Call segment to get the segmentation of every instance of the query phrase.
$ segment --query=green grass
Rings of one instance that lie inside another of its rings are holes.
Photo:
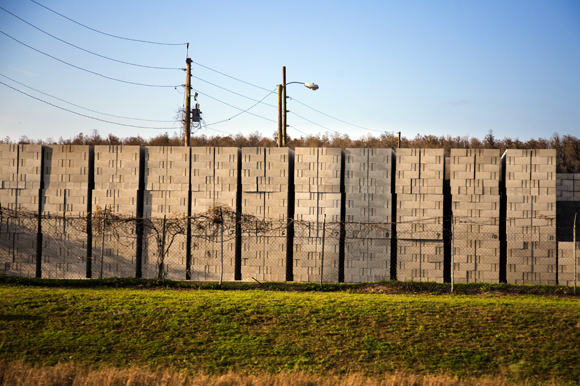
[[[363,293],[374,292],[396,294],[450,294],[452,286],[448,283],[387,281],[371,283],[325,283],[321,285],[317,283],[287,282],[225,282],[221,285],[216,282],[197,282],[151,279],[123,278],[97,279],[44,279],[0,275],[0,284],[26,286],[84,288],[164,288],[208,290],[252,290],[257,289],[277,291],[310,291]],[[478,283],[471,283],[467,284],[454,284],[454,294],[486,295],[491,293],[509,295],[533,295],[571,297],[580,296],[580,292],[575,296],[573,287],[557,285],[525,285]]]
[[[523,296],[405,295],[367,294],[348,292],[299,292],[262,290],[234,291],[183,288],[147,287],[133,289],[104,287],[90,288],[58,288],[2,284],[0,290],[0,361],[24,360],[29,363],[48,365],[69,361],[91,366],[111,366],[128,367],[134,365],[211,373],[223,373],[228,371],[277,373],[283,371],[307,370],[316,373],[360,372],[371,375],[398,370],[423,373],[442,373],[461,376],[505,375],[508,379],[540,381],[554,378],[564,383],[577,384],[580,378],[580,305],[576,299]]]

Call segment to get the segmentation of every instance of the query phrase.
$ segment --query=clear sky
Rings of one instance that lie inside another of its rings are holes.
[[[106,33],[134,39],[168,43],[190,43],[189,55],[192,59],[192,86],[197,93],[206,126],[199,131],[207,136],[257,132],[271,137],[277,129],[277,96],[272,92],[282,80],[282,65],[287,67],[287,81],[314,82],[321,87],[315,92],[297,84],[288,85],[289,135],[296,138],[304,133],[336,132],[357,138],[363,135],[402,131],[403,136],[428,135],[472,136],[482,139],[492,129],[495,136],[526,139],[550,136],[554,133],[580,135],[580,0],[482,0],[336,1],[299,0],[289,1],[142,1],[0,0],[0,103],[0,137],[46,139],[70,138],[80,132],[147,137],[178,131],[175,115],[184,102],[185,45],[158,45],[118,39],[89,30],[46,9],[41,4],[77,22]],[[76,46],[113,59],[142,65],[177,68],[164,70],[130,66],[87,53],[48,36],[34,27]],[[83,115],[129,125],[165,128],[161,130],[121,126],[87,118],[49,105],[37,99]],[[115,81],[93,73],[128,82],[178,87],[147,87]],[[110,115],[160,121],[156,122],[118,118]],[[86,72],[57,60],[94,72]],[[247,113],[233,117],[254,105]]]

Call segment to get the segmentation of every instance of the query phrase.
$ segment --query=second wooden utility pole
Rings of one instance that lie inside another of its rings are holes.
[[[278,85],[278,147],[286,147],[286,142],[287,113],[286,106],[286,69],[283,65],[282,73],[283,77],[282,84]]]
[[[286,139],[287,119],[287,113],[286,104],[287,100],[286,91],[286,70],[285,66],[283,66],[282,95],[282,101],[283,105],[282,114],[282,147],[286,147]]]
[[[282,115],[282,110],[283,106],[282,99],[282,90],[283,86],[281,85],[282,84],[278,85],[278,136],[277,141],[278,147],[282,147],[282,132],[283,134],[282,126],[283,122]]]
[[[187,73],[186,78],[186,86],[185,84],[186,92],[186,102],[184,118],[185,122],[184,129],[185,133],[184,144],[186,147],[190,147],[191,122],[191,65],[192,61],[190,58],[186,58],[186,63],[187,67],[185,69]]]

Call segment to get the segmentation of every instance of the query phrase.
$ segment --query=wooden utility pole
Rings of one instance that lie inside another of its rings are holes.
[[[283,105],[282,100],[282,90],[283,86],[281,84],[279,85],[278,86],[278,136],[277,141],[278,147],[283,147],[282,142],[283,144],[282,137],[283,133],[282,126],[283,125],[282,112]]]
[[[287,100],[286,91],[286,70],[285,66],[283,66],[283,70],[282,91],[282,127],[282,135],[281,146],[284,147],[286,146],[286,139],[287,119],[287,113],[286,104]]]
[[[190,145],[191,123],[191,91],[190,93],[191,87],[191,65],[192,61],[190,58],[186,58],[187,69],[185,69],[187,73],[186,78],[186,96],[185,117],[184,115],[185,122],[184,129],[185,133],[184,144],[188,148]]]

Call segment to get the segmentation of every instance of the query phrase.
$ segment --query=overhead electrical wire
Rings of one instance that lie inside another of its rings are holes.
[[[236,92],[210,82],[196,76],[192,75],[192,78],[194,78],[218,88],[227,91],[231,93],[242,97],[246,99],[254,101],[270,107],[276,108],[277,106],[262,102],[265,98],[265,97],[260,100],[260,101]],[[269,94],[265,96],[267,97],[271,94],[276,92],[275,88],[274,90],[269,92]]]
[[[234,118],[242,114],[247,112],[254,107],[261,103],[266,98],[272,93],[270,92],[260,100],[256,103],[248,108],[242,111],[227,119],[220,121],[208,124],[206,124],[206,126],[210,126],[215,125],[229,121]],[[276,121],[274,121],[264,117],[259,116],[255,114],[249,113],[250,114],[254,115],[267,120],[274,122]],[[230,106],[239,109],[239,108],[229,105]],[[218,99],[212,98],[213,99],[217,100]]]
[[[290,127],[304,135],[306,136],[308,135],[295,127],[291,125],[288,125],[288,127]]]
[[[0,9],[25,23],[43,33],[61,42],[78,49],[93,55],[112,61],[128,65],[140,67],[145,68],[165,70],[182,70],[182,68],[174,67],[162,67],[146,65],[138,64],[124,61],[108,57],[94,52],[83,48],[59,38],[49,33],[30,23],[9,11],[4,8],[0,6]]]
[[[198,131],[204,128],[207,130],[211,130],[227,134],[227,135],[231,135],[232,134],[225,131],[217,129],[210,127],[206,127],[209,125],[204,122],[203,121],[199,123],[201,123],[203,127],[200,127],[198,130]]]
[[[173,87],[171,88],[177,87],[182,85],[154,85],[128,81],[111,77],[89,70],[83,68],[79,66],[74,65],[63,60],[57,58],[53,56],[24,43],[8,34],[0,30],[0,33],[25,46],[35,51],[51,58],[62,63],[77,69],[108,79],[119,82],[147,87],[166,88]]]
[[[292,112],[292,114],[298,117],[315,125],[327,130],[335,132],[339,134],[342,134],[337,131],[331,129],[319,124],[301,116],[302,115],[295,114],[297,113]],[[289,110],[288,112],[290,112]]]
[[[159,45],[174,46],[186,45],[188,43],[172,43],[156,42],[145,40],[129,38],[124,37],[107,33],[90,27],[74,20],[43,5],[34,0],[29,0],[36,4],[74,23],[92,31],[101,34],[111,37],[124,40],[137,42],[144,43]]]
[[[345,124],[355,127],[367,130],[379,132],[385,132],[378,130],[372,129],[362,126],[353,124],[330,115],[309,106],[305,104],[294,98],[291,98],[296,102],[318,113]],[[192,61],[192,63],[221,75],[237,81],[251,86],[268,92],[268,89],[251,83],[229,75],[197,62]]]
[[[377,130],[353,124],[342,120],[325,113],[320,111],[305,104],[301,102],[294,98],[292,100],[310,109],[328,117],[348,125],[359,128],[372,131],[379,132],[383,133],[384,131]]]
[[[245,110],[235,106],[216,98],[211,96],[196,89],[191,89],[194,91],[198,92],[199,94],[226,105],[233,108],[257,117],[268,121],[276,123],[276,121],[256,114],[246,111],[252,108],[262,102],[259,102],[255,104],[248,109]],[[266,97],[271,94],[270,92]],[[226,121],[228,120],[223,120]],[[216,124],[218,123],[213,123]]]
[[[174,121],[160,120],[156,120],[136,118],[127,117],[109,114],[90,109],[70,102],[41,91],[17,81],[5,75],[1,74],[0,75],[1,76],[10,80],[15,83],[27,88],[35,91],[39,93],[50,97],[73,106],[95,113],[107,116],[118,118],[133,120],[152,122],[162,122],[166,123],[171,122],[176,122]]]
[[[23,91],[13,87],[5,83],[0,81],[0,84],[36,100],[44,103],[51,106],[64,111],[87,118],[106,123],[122,126],[136,128],[147,129],[170,130],[175,130],[178,128],[172,127],[152,127],[133,125],[120,123],[106,120],[90,116],[73,111],[56,105],[36,97],[29,94]]]
[[[235,77],[229,75],[201,64],[197,62],[193,61],[192,62],[192,63],[221,75],[237,81],[254,87],[265,91],[269,91],[268,89],[251,83],[245,81]]]
[[[224,73],[202,64],[198,62],[192,61],[192,63],[229,78],[265,91],[270,93],[259,101],[215,84],[198,77],[192,76],[194,78],[211,85],[247,99],[258,102],[256,104],[245,110],[236,107],[211,96],[204,94],[210,98],[234,108],[240,110],[241,112],[225,120],[213,123],[208,125],[214,125],[228,121],[246,112],[260,103],[275,108],[276,106],[262,102],[269,94],[276,92],[243,80]],[[59,38],[39,28],[10,12],[2,7],[1,9],[25,23],[38,30],[66,44],[88,53],[105,59],[124,64],[134,66],[145,68],[168,70],[181,70],[181,68],[175,67],[164,67],[144,65],[119,60],[112,58],[90,51]],[[29,48],[63,63],[83,71],[87,72],[112,80],[124,83],[149,87],[179,87],[175,85],[168,86],[164,85],[154,85],[127,81],[106,76],[66,62],[28,45],[22,42],[2,31],[0,31],[4,35]],[[123,37],[103,32],[87,26],[57,12],[41,4],[34,0],[29,0],[34,3],[76,24],[93,31],[107,36],[130,41],[160,45],[176,46],[177,45],[185,45],[188,43],[164,43]],[[362,126],[353,124],[325,113],[314,108],[293,98],[294,101],[318,113],[345,124],[362,129],[378,132],[384,132]],[[340,134],[338,131],[330,129],[313,121],[294,113],[293,114],[311,123],[320,127]],[[276,122],[272,120],[252,113],[248,113],[260,118],[274,122]]]

